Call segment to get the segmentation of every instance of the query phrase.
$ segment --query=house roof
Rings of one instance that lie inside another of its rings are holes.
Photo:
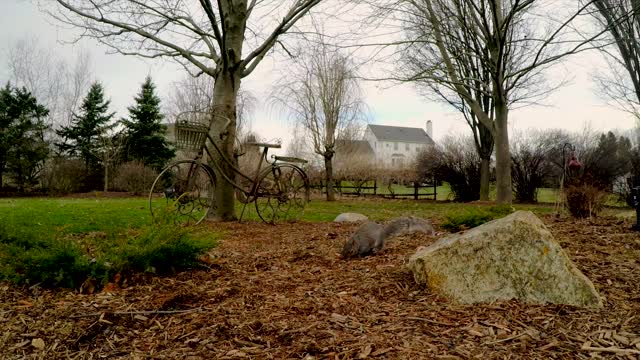
[[[368,126],[379,141],[393,141],[417,143],[434,144],[434,142],[427,134],[425,130],[421,128],[401,127],[396,126],[376,125],[369,124]]]
[[[355,156],[362,155],[373,155],[374,151],[368,141],[364,140],[336,140],[336,152],[343,154],[347,154]]]

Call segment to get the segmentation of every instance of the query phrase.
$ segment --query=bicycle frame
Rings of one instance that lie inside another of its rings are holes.
[[[243,172],[226,156],[222,152],[209,133],[207,135],[207,140],[213,147],[219,158],[236,174],[251,182],[252,184],[251,188],[248,190],[229,177],[222,169],[218,162],[212,161],[214,168],[213,168],[207,163],[202,163],[203,156],[205,151],[210,160],[214,158],[207,145],[207,141],[200,149],[195,159],[197,163],[204,165],[209,171],[213,171],[213,175],[219,174],[226,181],[236,189],[245,194],[245,196],[250,197],[256,196],[259,184],[259,179],[263,173],[273,168],[275,162],[270,162],[267,156],[269,147],[264,147],[253,178]],[[264,171],[260,172],[263,162],[269,165]]]

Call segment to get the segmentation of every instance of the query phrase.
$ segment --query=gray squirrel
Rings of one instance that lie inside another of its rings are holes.
[[[359,227],[345,243],[341,253],[344,258],[374,254],[382,250],[386,240],[392,237],[415,232],[421,232],[430,234],[434,234],[434,230],[430,221],[424,219],[413,217],[401,217],[393,220],[383,226],[374,222],[366,222]]]

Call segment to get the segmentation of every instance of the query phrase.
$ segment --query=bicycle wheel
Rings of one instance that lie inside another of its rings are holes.
[[[258,215],[264,222],[272,224],[278,221],[296,221],[301,217],[309,200],[309,186],[306,174],[299,168],[290,164],[278,164],[266,170],[260,178],[255,200],[255,204]]]
[[[184,160],[175,162],[167,166],[158,176],[152,186],[149,196],[149,201],[152,217],[157,221],[170,220],[179,225],[192,225],[199,224],[208,214],[214,205],[215,179],[207,168],[193,160]]]

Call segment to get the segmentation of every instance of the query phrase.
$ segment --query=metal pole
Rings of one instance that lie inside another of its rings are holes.
[[[630,228],[634,231],[640,231],[640,186],[636,186],[631,188],[633,200],[633,205],[636,211],[636,224],[635,224]]]

